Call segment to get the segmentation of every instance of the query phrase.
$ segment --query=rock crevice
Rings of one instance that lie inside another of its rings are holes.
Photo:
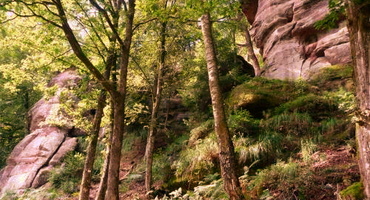
[[[328,66],[338,64],[346,64],[351,61],[348,32],[345,23],[339,23],[338,28],[324,31],[315,29],[314,25],[317,21],[321,20],[329,13],[328,4],[328,0],[260,0],[258,1],[251,1],[249,5],[252,9],[258,7],[255,16],[248,16],[249,10],[243,10],[252,25],[251,30],[251,34],[264,60],[266,68],[262,75],[268,77],[273,78],[293,80],[299,78],[308,79],[319,69]]]

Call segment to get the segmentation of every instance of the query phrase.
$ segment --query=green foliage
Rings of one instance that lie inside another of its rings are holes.
[[[179,181],[186,180],[189,182],[196,182],[202,180],[206,174],[214,173],[217,168],[216,164],[218,159],[218,146],[215,134],[213,133],[207,137],[203,139],[198,141],[196,146],[192,148],[187,148],[183,150],[180,154],[178,159],[173,163],[172,168],[176,170],[175,173],[176,177],[178,177]]]
[[[270,162],[275,160],[281,156],[281,146],[285,144],[283,135],[279,134],[275,132],[267,132],[262,134],[256,139],[245,137],[234,137],[233,140],[235,148],[235,152],[239,155],[238,159],[239,163],[243,164],[248,163],[252,163],[256,161],[270,161]]]
[[[340,88],[336,91],[324,93],[325,96],[333,102],[335,102],[338,109],[341,111],[350,115],[354,113],[357,107],[356,104],[356,99],[354,93],[346,90],[344,88]]]
[[[326,15],[324,19],[321,20],[316,22],[314,25],[315,28],[319,30],[325,30],[330,29],[337,28],[340,20],[343,19],[343,16],[345,12],[344,2],[341,0],[330,0],[329,3],[329,8],[330,12]]]
[[[65,193],[69,193],[70,194],[78,191],[79,189],[79,183],[81,179],[83,169],[84,161],[84,156],[81,155],[83,154],[77,153],[68,153],[64,159],[63,163],[65,163],[63,165],[54,169],[51,173],[49,178],[49,182],[52,183],[53,188],[60,190]]]
[[[1,198],[3,200],[34,200],[39,199],[56,200],[62,198],[63,198],[60,193],[54,189],[44,188],[46,187],[40,187],[42,188],[33,189],[29,189],[25,190],[22,194],[17,194],[12,192],[8,192],[4,194]]]
[[[283,104],[274,110],[277,114],[280,114],[284,112],[291,112],[306,113],[312,117],[315,121],[319,121],[328,117],[328,113],[334,112],[337,111],[337,107],[334,101],[329,98],[324,97],[326,96],[317,95],[310,93],[311,94],[304,95],[297,98],[293,100]]]
[[[236,110],[231,113],[228,117],[228,124],[230,132],[233,134],[252,135],[256,133],[258,128],[258,120],[253,119],[250,113],[246,110]]]
[[[311,160],[311,155],[316,151],[318,146],[316,142],[312,139],[304,139],[302,140],[301,141],[301,153],[303,161],[307,163]]]
[[[273,116],[271,118],[264,120],[261,121],[261,127],[267,129],[278,132],[284,135],[304,136],[311,135],[315,133],[316,129],[313,121],[311,116],[306,113],[302,113],[294,112],[292,113],[283,113],[279,115]]]
[[[364,193],[364,188],[362,183],[361,182],[357,182],[355,183],[354,183],[345,189],[340,192],[340,195],[341,199],[356,200],[361,200],[365,198]]]
[[[183,145],[185,144],[188,139],[188,135],[182,135],[174,140],[173,142],[164,149],[159,149],[155,154],[153,160],[153,176],[154,174],[153,180],[158,181],[163,181],[169,183],[165,186],[170,186],[170,182],[174,180],[172,180],[173,171],[174,171],[171,166],[171,165],[178,156],[179,152],[183,149]]]
[[[262,196],[271,198],[273,196],[270,194],[274,194],[273,198],[280,199],[305,199],[305,193],[312,181],[313,174],[307,169],[301,167],[298,163],[290,161],[288,162],[283,162],[281,161],[259,172],[248,185],[248,193],[249,193],[256,198],[260,199]]]
[[[348,80],[350,83],[353,73],[353,67],[349,65],[332,65],[332,66],[321,69],[317,74],[313,76],[309,82],[312,84],[316,85],[322,89],[326,89],[328,84],[330,85],[330,82],[337,80]]]

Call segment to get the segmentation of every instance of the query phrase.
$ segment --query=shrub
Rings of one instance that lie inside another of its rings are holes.
[[[51,182],[53,187],[53,188],[62,190],[64,192],[70,194],[78,191],[79,182],[80,182],[83,169],[84,161],[84,156],[80,153],[68,153],[64,159],[64,165],[54,169],[51,173],[49,178],[49,182]]]
[[[358,182],[354,183],[345,189],[340,192],[340,199],[351,200],[361,200],[365,197],[363,193],[364,188],[362,183],[361,182]]]
[[[308,113],[315,121],[319,121],[323,119],[328,117],[329,114],[333,112],[338,111],[337,106],[331,99],[316,95],[311,93],[303,96],[301,96],[280,106],[274,110],[274,113],[279,114],[281,114],[285,112],[291,112]]]
[[[215,165],[218,161],[218,146],[215,134],[213,133],[207,137],[201,140],[199,140],[197,144],[193,147],[184,149],[180,154],[178,159],[173,163],[172,168],[176,170],[175,173],[176,177],[181,181],[185,180],[189,182],[189,183],[193,182],[197,182],[203,179],[205,175],[214,173],[218,167]]]
[[[307,169],[302,167],[297,163],[291,161],[287,162],[282,162],[280,161],[266,169],[259,172],[249,184],[247,189],[249,190],[248,192],[253,196],[260,199],[262,195],[266,197],[272,197],[275,199],[284,199],[288,200],[292,199],[305,199],[305,193],[309,188],[310,183],[311,185],[312,173]]]
[[[267,161],[265,160],[275,161],[279,156],[281,152],[281,147],[283,144],[283,139],[284,141],[283,135],[279,134],[275,132],[267,132],[260,135],[258,139],[254,139],[246,137],[234,137],[234,142],[235,150],[239,157],[239,163],[251,163],[258,160],[261,161]]]
[[[252,117],[248,111],[244,110],[237,110],[232,112],[230,116],[228,118],[228,124],[230,132],[234,134],[249,135],[254,135],[254,133],[258,132],[258,121],[252,118]]]
[[[281,133],[285,135],[293,135],[297,136],[312,135],[312,134],[317,132],[317,130],[313,121],[310,115],[306,113],[302,113],[295,112],[291,113],[283,113],[279,115],[273,116],[270,118],[265,120],[261,120],[261,122],[260,127],[269,130]]]

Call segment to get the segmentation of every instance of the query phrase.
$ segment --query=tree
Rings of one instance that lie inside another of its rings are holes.
[[[163,78],[162,73],[165,65],[166,49],[165,51],[166,36],[166,32],[167,22],[161,22],[160,38],[159,55],[159,61],[157,69],[156,69],[152,95],[153,95],[152,100],[152,105],[151,118],[149,126],[149,133],[147,139],[146,149],[145,154],[146,166],[145,183],[147,195],[151,189],[152,179],[152,170],[153,156],[154,148],[155,136],[157,132],[158,118],[158,114],[161,100],[162,92]]]
[[[94,160],[95,162],[96,149],[98,141],[99,134],[101,126],[101,122],[104,114],[103,110],[106,104],[107,94],[106,96],[106,91],[102,90],[99,95],[96,110],[93,121],[93,125],[90,136],[90,141],[86,151],[87,151],[87,153],[84,165],[82,178],[81,182],[80,187],[79,199],[82,200],[89,199],[91,179],[93,168]],[[108,64],[105,74],[104,74],[107,79],[109,79],[111,68]]]
[[[360,171],[364,187],[365,195],[370,199],[370,145],[369,147],[370,139],[370,86],[369,82],[370,66],[370,14],[370,0],[344,0],[345,4],[348,22],[347,28],[349,32],[351,49],[354,67],[354,74],[356,85],[356,94],[358,107],[356,129],[356,134],[358,146]]]
[[[94,25],[92,22],[85,25],[81,23],[81,19],[77,18],[79,13],[72,13],[77,9],[64,6],[72,4],[70,1],[53,0],[47,1],[36,1],[18,0],[16,1],[6,1],[0,6],[6,10],[6,6],[20,5],[25,7],[26,13],[17,13],[17,9],[8,8],[8,11],[22,17],[37,17],[50,24],[61,29],[73,52],[80,61],[99,82],[110,95],[113,103],[114,111],[113,131],[111,138],[112,142],[111,147],[108,172],[106,199],[119,199],[118,185],[119,183],[119,172],[123,134],[124,132],[125,104],[127,80],[127,75],[130,50],[134,27],[135,0],[121,1],[117,0],[107,1],[100,1],[90,0],[90,10],[94,9],[98,11],[99,17],[97,17],[104,26],[104,30],[101,34],[106,34],[104,38],[112,41],[116,40],[119,48],[117,52],[119,58],[118,77],[117,86],[105,78],[96,65],[93,59],[89,58],[89,54],[81,41],[81,36],[77,35],[70,23],[73,20],[83,26],[83,29]],[[95,32],[99,41],[105,46],[101,35],[97,32]],[[97,49],[103,57],[106,54],[102,53],[107,48]],[[121,32],[122,22],[124,22],[124,38]],[[86,15],[87,21],[95,16]],[[74,1],[78,6],[83,4],[79,1]],[[90,31],[84,31],[89,35]],[[73,15],[75,18],[70,19]]]
[[[250,33],[248,29],[248,26],[246,26],[245,31],[245,38],[246,42],[245,44],[247,49],[248,57],[252,60],[252,64],[255,70],[255,73],[257,76],[260,75],[261,71],[261,69],[257,58],[254,52],[253,44],[252,41]],[[248,13],[248,7],[249,7],[251,2],[248,0],[240,0],[243,13],[247,19]]]
[[[224,182],[224,188],[231,200],[235,200],[244,199],[243,195],[241,191],[240,185],[237,174],[235,168],[236,164],[234,152],[234,148],[229,132],[227,124],[226,119],[225,113],[223,105],[223,99],[221,89],[219,84],[218,69],[214,44],[212,37],[212,32],[211,21],[209,12],[202,15],[201,20],[202,32],[204,40],[205,48],[205,55],[207,64],[209,83],[210,93],[211,95],[213,112],[215,124],[215,130],[218,140],[220,150],[219,155],[220,164],[222,177]]]

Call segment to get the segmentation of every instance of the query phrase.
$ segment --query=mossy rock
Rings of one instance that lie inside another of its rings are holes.
[[[313,94],[309,94],[297,98],[292,101],[283,104],[274,110],[275,115],[276,114],[280,114],[286,112],[292,112],[309,113],[312,117],[315,120],[319,121],[333,115],[333,113],[338,112],[338,106],[331,100],[327,98]]]
[[[361,200],[365,197],[363,193],[364,191],[363,184],[359,182],[356,182],[340,192],[340,195],[341,199],[346,200]]]
[[[263,112],[267,110],[271,109],[279,105],[285,101],[290,96],[291,92],[289,89],[289,83],[277,80],[271,80],[260,78],[255,78],[240,85],[234,88],[229,95],[226,101],[230,111],[240,110],[241,109],[248,110],[253,117],[259,118],[263,118]]]
[[[353,75],[353,67],[349,65],[332,65],[334,66],[327,67],[322,69],[309,80],[310,83],[317,86],[322,90],[322,89],[327,90],[335,90],[340,87],[342,87],[349,91],[353,91],[354,89],[354,83],[352,79]]]

